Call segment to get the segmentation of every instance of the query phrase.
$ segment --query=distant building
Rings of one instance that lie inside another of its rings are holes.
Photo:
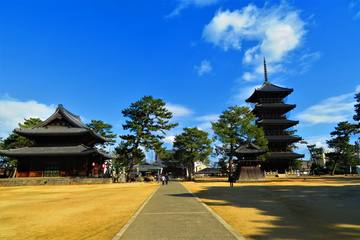
[[[200,171],[209,167],[209,165],[202,162],[195,162],[194,165],[194,172],[196,173]]]
[[[235,150],[235,155],[237,158],[236,162],[237,164],[235,175],[236,180],[248,180],[263,179],[265,176],[264,171],[260,168],[263,161],[258,157],[266,153],[267,151],[252,143],[246,143],[241,146]]]
[[[289,104],[285,103],[285,98],[294,91],[292,90],[294,89],[281,87],[273,84],[268,81],[266,65],[265,58],[264,61],[264,71],[265,79],[263,85],[254,91],[252,95],[245,101],[254,104],[253,112],[256,117],[256,121],[257,125],[263,128],[266,137],[268,141],[268,147],[267,160],[264,165],[266,170],[277,170],[280,172],[285,172],[285,171],[295,159],[301,158],[305,155],[296,153],[292,151],[292,144],[300,141],[301,137],[294,135],[290,128],[298,124],[298,121],[291,120],[287,119],[287,113],[297,106],[294,104]]]
[[[59,177],[70,176],[97,177],[102,175],[105,167],[104,162],[111,157],[106,154],[95,147],[96,144],[104,144],[107,140],[93,131],[81,122],[80,118],[67,110],[60,104],[53,115],[36,127],[27,129],[16,129],[14,132],[33,141],[34,146],[0,151],[0,154],[18,160],[16,177]]]

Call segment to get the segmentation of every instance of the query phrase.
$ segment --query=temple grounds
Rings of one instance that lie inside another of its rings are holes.
[[[248,239],[360,239],[360,212],[359,208],[360,196],[360,178],[352,177],[308,177],[300,179],[270,179],[264,182],[242,183],[236,183],[234,187],[230,189],[227,182],[211,182],[211,178],[204,181],[182,183],[219,215],[238,232]]]
[[[129,184],[113,184],[50,186],[0,187],[0,239],[80,239],[111,239],[127,222],[132,215],[147,198],[158,186],[157,184],[133,183]]]

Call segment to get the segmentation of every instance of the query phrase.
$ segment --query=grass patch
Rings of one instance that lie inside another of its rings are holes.
[[[157,188],[158,184],[131,183],[133,184],[126,184],[74,185],[68,186],[34,186],[12,187],[0,187],[0,239],[65,239],[69,240],[88,239],[111,239],[121,228],[152,192]]]
[[[229,188],[229,184],[225,182],[185,182],[184,185],[210,207],[235,229],[247,239],[360,239],[360,220],[358,206],[360,199],[360,178],[335,177],[311,178],[285,179],[262,182],[244,183],[236,183],[234,188]]]

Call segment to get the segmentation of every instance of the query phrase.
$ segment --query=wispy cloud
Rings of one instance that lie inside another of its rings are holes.
[[[356,20],[360,19],[360,0],[351,0],[349,4],[349,9],[350,11],[353,15],[353,19]]]
[[[5,96],[0,99],[0,137],[6,137],[13,129],[17,127],[19,123],[23,122],[25,118],[29,118],[31,117],[43,119],[43,120],[50,116],[55,110],[55,105],[48,105],[32,100],[26,101],[22,101]]]
[[[196,124],[198,128],[206,131],[211,129],[211,122],[212,122],[216,121],[219,117],[219,114],[207,114],[209,115],[205,115],[197,117],[195,119],[197,122],[197,124]]]
[[[258,85],[254,85],[242,87],[238,89],[233,97],[232,102],[234,102],[236,104],[241,104],[241,105],[245,103],[244,101],[254,92],[257,88],[261,87],[261,85],[256,84]]]
[[[192,6],[199,7],[203,7],[210,6],[216,4],[222,0],[178,0],[177,3],[177,5],[170,14],[169,14],[165,17],[170,18],[175,17],[181,14],[181,12],[187,8]]]
[[[299,62],[298,65],[299,69],[298,69],[297,73],[304,73],[308,71],[313,64],[315,62],[321,58],[321,53],[319,52],[309,52],[304,54],[299,58]]]
[[[196,66],[195,65],[195,70],[196,70],[198,75],[201,76],[202,76],[211,72],[213,68],[212,67],[211,63],[207,60],[206,59],[201,61],[200,65]]]
[[[185,117],[191,115],[193,113],[192,110],[182,105],[177,104],[167,103],[166,106],[167,109],[172,112],[174,117]]]
[[[173,143],[175,139],[175,135],[168,135],[162,140],[166,143],[171,144]]]
[[[324,136],[320,135],[318,136],[313,136],[306,138],[306,142],[309,144],[315,144],[317,148],[318,147],[321,147],[325,149],[326,151],[328,148],[328,146],[326,142],[329,138],[329,136]]]
[[[360,91],[360,84],[354,92],[344,94],[327,98],[316,104],[306,109],[295,117],[299,119],[299,120],[307,124],[313,125],[317,124],[332,123],[338,123],[336,122],[351,120],[352,116],[354,113],[354,106],[355,102],[354,97],[355,92]]]
[[[330,138],[327,136],[322,135],[318,135],[316,136],[312,136],[304,138],[304,139],[306,142],[306,144],[299,142],[295,144],[297,148],[297,151],[302,153],[305,154],[307,159],[311,158],[310,157],[309,154],[309,151],[307,147],[308,144],[315,144],[316,147],[322,147],[325,151],[325,152],[329,151],[328,144],[327,146],[326,141]]]
[[[269,63],[269,72],[278,72],[283,70],[282,63],[289,54],[291,52],[300,46],[306,32],[304,27],[305,23],[300,17],[299,11],[291,8],[287,4],[282,4],[272,7],[259,8],[252,4],[241,9],[232,11],[228,10],[219,10],[208,24],[204,27],[203,36],[205,40],[227,51],[232,49],[236,50],[240,50],[244,42],[254,44],[245,50],[243,61],[244,64],[252,68],[252,70],[247,72],[243,75],[244,80],[250,81],[256,79],[262,72],[262,57],[265,55]]]

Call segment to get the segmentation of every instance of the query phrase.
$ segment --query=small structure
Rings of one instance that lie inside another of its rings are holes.
[[[81,122],[80,118],[67,110],[60,104],[54,114],[37,126],[29,129],[15,129],[14,132],[33,141],[33,146],[15,149],[5,150],[0,151],[0,154],[18,160],[16,177],[62,177],[69,176],[98,177],[102,175],[106,167],[104,162],[111,157],[106,154],[95,147],[96,144],[104,144],[107,140],[96,133]]]
[[[196,173],[200,171],[209,167],[209,165],[199,161],[195,161],[197,162],[194,162],[194,172]]]
[[[202,169],[199,171],[195,172],[196,175],[199,176],[197,175],[210,176],[220,176],[221,174],[221,169],[219,168],[212,167],[208,167],[203,169]]]
[[[235,178],[236,178],[241,181],[242,180],[250,180],[263,179],[265,176],[264,171],[260,168],[263,161],[263,160],[259,159],[259,156],[265,154],[266,150],[263,149],[256,145],[252,143],[247,143],[241,146],[235,151],[236,153],[237,161],[236,159],[237,166],[235,174]]]
[[[135,167],[137,175],[141,174],[141,176],[159,176],[163,171],[163,167],[157,164],[152,164],[146,163],[144,164],[136,165]]]

